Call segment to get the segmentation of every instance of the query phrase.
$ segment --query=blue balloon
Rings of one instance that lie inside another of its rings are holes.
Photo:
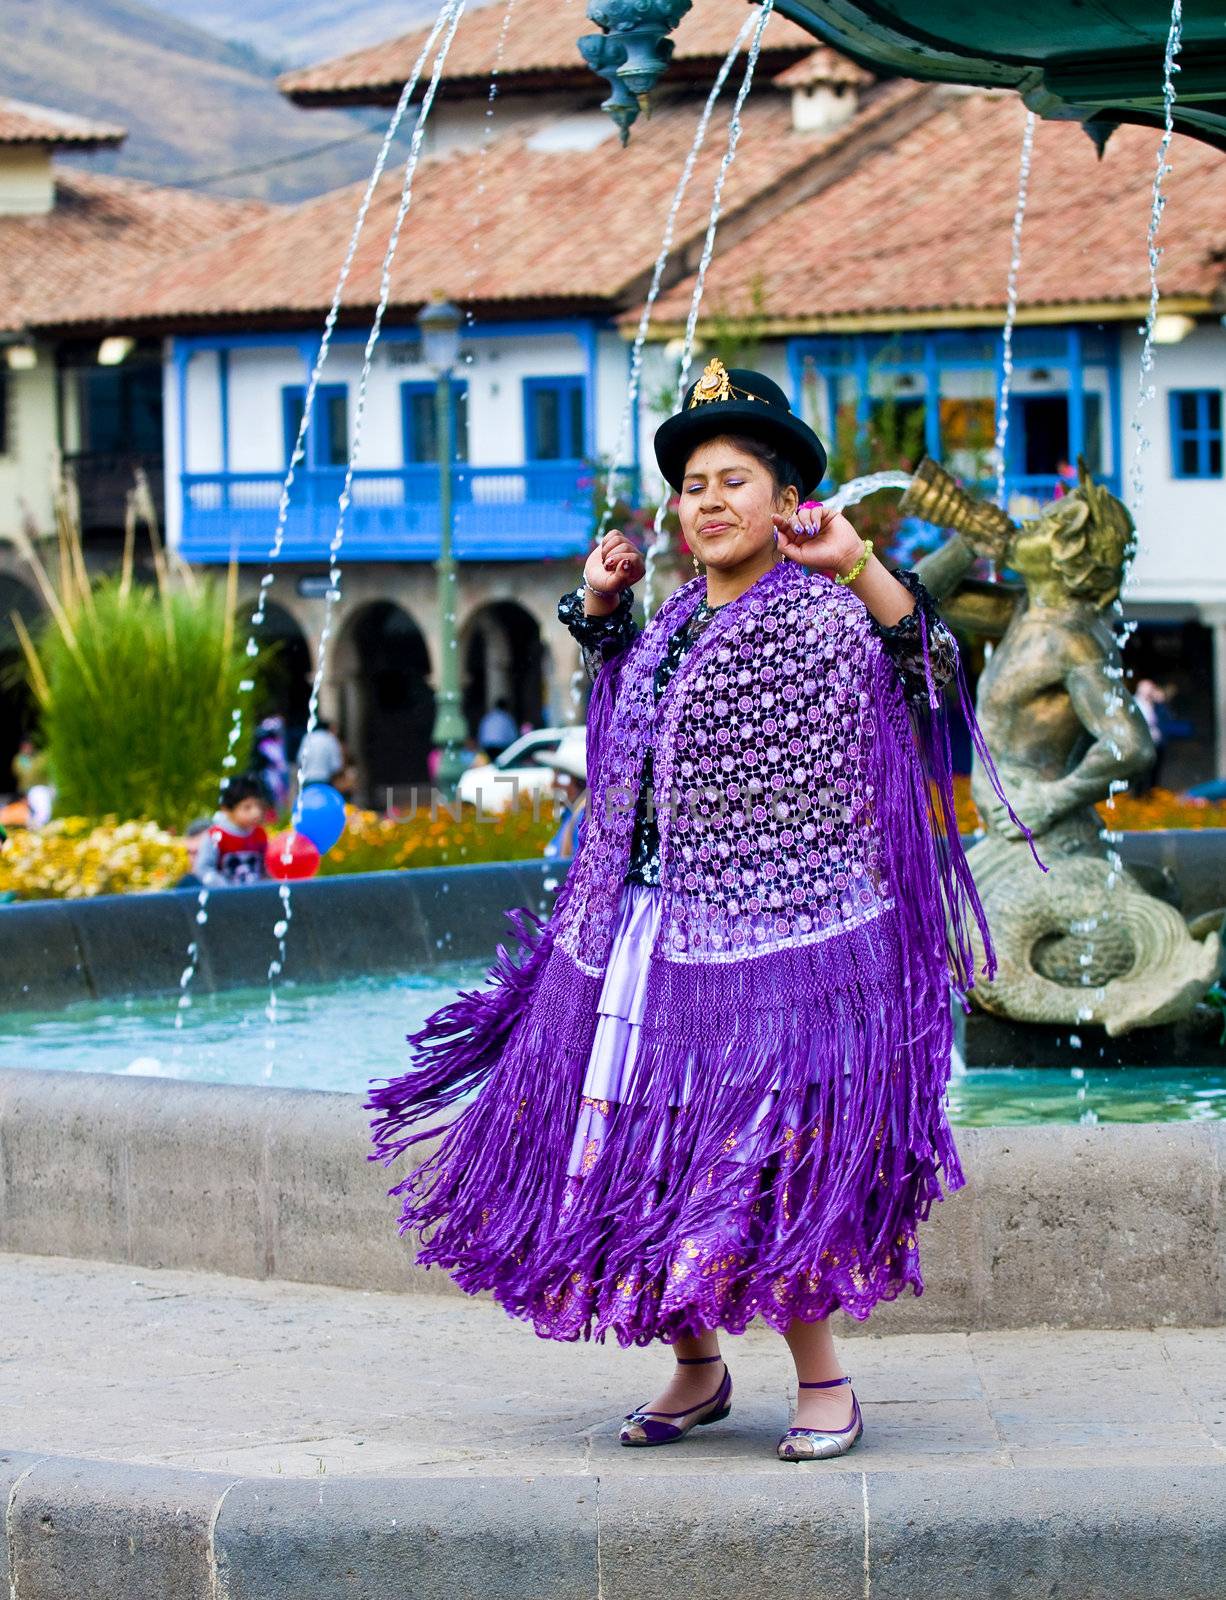
[[[341,837],[345,826],[345,800],[338,790],[328,784],[311,783],[304,788],[298,806],[298,814],[294,823],[295,830],[311,841],[322,855],[327,853]]]

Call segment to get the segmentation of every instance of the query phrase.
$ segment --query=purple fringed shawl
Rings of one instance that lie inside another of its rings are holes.
[[[427,1159],[388,1193],[405,1195],[399,1231],[431,1232],[416,1260],[445,1266],[464,1289],[491,1288],[505,1308],[554,1338],[615,1332],[623,1344],[697,1330],[700,1323],[656,1315],[677,1259],[722,1211],[745,1207],[746,1157],[758,1176],[747,1247],[722,1261],[721,1302],[708,1315],[735,1329],[757,1313],[778,1326],[841,1306],[859,1318],[909,1282],[921,1293],[915,1226],[942,1192],[965,1183],[943,1106],[953,1041],[949,997],[973,983],[970,924],[977,923],[992,971],[991,941],[957,833],[945,714],[937,694],[913,724],[898,677],[861,603],[845,589],[784,561],[716,613],[655,704],[651,680],[672,632],[700,601],[701,579],[677,590],[631,647],[599,672],[588,713],[589,795],[585,836],[547,923],[525,908],[509,913],[524,956],[518,966],[500,945],[489,989],[463,994],[413,1035],[414,1069],[371,1091],[373,1158],[389,1163],[440,1128],[420,1125],[477,1089]],[[655,747],[655,792],[661,839],[661,919],[650,963],[635,1071],[635,1105],[576,1195],[566,1184],[567,1160],[628,858],[639,777],[648,743]]]

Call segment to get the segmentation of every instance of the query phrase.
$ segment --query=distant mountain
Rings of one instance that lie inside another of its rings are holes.
[[[247,45],[231,43],[138,0],[2,0],[0,7],[0,93],[120,125],[130,130],[127,142],[117,150],[78,158],[87,167],[168,184],[189,184],[209,192],[285,201],[305,198],[353,181],[367,172],[377,146],[380,114],[299,110],[283,99],[273,81],[278,67]],[[234,10],[229,1],[172,0],[185,11]],[[392,31],[405,31],[419,16],[412,0],[407,0]],[[266,10],[289,10],[287,0],[262,0]],[[248,10],[258,13],[262,1],[253,0]],[[304,0],[303,10],[324,9]]]
[[[224,39],[241,42],[259,51],[264,57],[287,66],[318,62],[404,34],[433,19],[440,7],[436,0],[370,0],[358,6],[338,6],[335,0],[151,0],[160,9]],[[469,10],[492,1],[469,0]]]

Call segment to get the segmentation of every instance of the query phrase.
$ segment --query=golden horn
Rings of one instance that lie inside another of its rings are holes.
[[[934,525],[959,532],[978,534],[991,541],[1010,538],[1016,533],[1016,525],[1003,510],[990,502],[974,498],[965,491],[944,468],[927,456],[920,463],[899,505],[902,515],[914,515]]]

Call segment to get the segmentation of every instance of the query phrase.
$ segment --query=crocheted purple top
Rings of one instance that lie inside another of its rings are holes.
[[[901,569],[895,574],[916,598],[916,608],[896,624],[887,626],[868,618],[900,674],[904,694],[911,704],[926,705],[930,680],[941,690],[954,676],[957,658],[955,641],[937,612],[936,602],[915,573]],[[584,586],[564,593],[558,603],[558,616],[579,644],[589,676],[594,680],[602,664],[631,646],[639,631],[633,615],[633,593],[628,587],[619,593],[616,609],[604,615],[587,614],[584,609]],[[660,883],[659,832],[653,809],[653,750],[647,750],[637,801],[626,881],[653,887]],[[701,603],[672,633],[667,650],[653,677],[653,691],[657,701],[690,647],[719,609]],[[926,660],[924,643],[931,643]]]

